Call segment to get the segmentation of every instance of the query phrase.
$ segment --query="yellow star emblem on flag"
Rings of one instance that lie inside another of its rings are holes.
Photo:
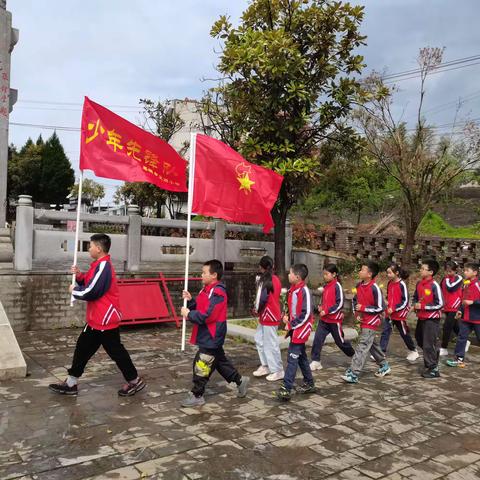
[[[239,190],[244,190],[246,194],[247,193],[251,192],[251,186],[255,184],[256,183],[249,179],[248,173],[245,173],[236,178],[239,181],[240,185]]]

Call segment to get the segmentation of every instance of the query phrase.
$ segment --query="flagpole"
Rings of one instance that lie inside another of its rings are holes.
[[[77,209],[75,235],[74,248],[74,252],[73,265],[75,266],[77,265],[79,236],[80,218],[81,203],[83,183],[83,170],[80,170],[80,176],[78,190]],[[72,286],[75,286],[76,276],[75,274],[72,274],[72,283],[71,281]],[[73,296],[71,296],[70,305],[72,308],[73,304]]]
[[[187,208],[187,224],[186,243],[185,266],[184,290],[188,291],[189,266],[190,244],[191,219],[193,198],[194,179],[196,146],[196,133],[191,133],[190,144],[189,167],[188,195]],[[181,352],[185,351],[186,335],[186,318],[182,317],[182,331]],[[187,300],[184,298],[183,307],[187,307]]]

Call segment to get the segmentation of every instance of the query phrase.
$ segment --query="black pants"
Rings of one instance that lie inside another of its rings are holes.
[[[455,317],[457,312],[445,312],[445,318],[443,326],[443,333],[441,347],[445,349],[447,348],[452,336],[452,330],[458,337],[459,329],[458,321]]]
[[[336,344],[347,356],[352,357],[355,352],[350,342],[345,341],[342,326],[338,323],[329,323],[319,320],[315,334],[311,353],[312,361],[320,361],[321,351],[328,334],[331,333]]]
[[[440,328],[440,319],[433,319],[417,320],[417,324],[415,332],[415,336],[418,346],[423,349],[424,364],[427,369],[433,369],[438,367],[439,352],[438,345],[438,339]]]
[[[86,326],[78,338],[71,367],[68,371],[69,375],[76,377],[81,377],[88,362],[92,356],[96,353],[100,346],[102,346],[111,359],[115,362],[128,383],[138,377],[137,371],[132,361],[128,352],[120,341],[120,328],[102,331],[95,330],[88,326]]]
[[[242,377],[231,362],[226,356],[222,346],[217,349],[207,349],[200,347],[193,360],[193,382],[192,393],[198,397],[203,395],[207,384],[211,376],[215,370],[229,383],[234,382],[240,384]]]

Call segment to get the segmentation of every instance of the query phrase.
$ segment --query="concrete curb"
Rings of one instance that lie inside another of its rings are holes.
[[[251,328],[244,327],[241,325],[234,323],[228,322],[227,335],[233,337],[240,338],[250,343],[255,344],[254,336],[255,334],[255,330]],[[356,339],[358,335],[356,330],[354,328],[346,327],[344,330],[345,339],[350,341]],[[280,348],[284,349],[288,348],[289,343],[289,339],[284,338],[283,336],[279,336],[280,344]],[[334,343],[333,337],[329,334],[326,339],[326,343]],[[312,346],[314,335],[312,334],[309,339],[307,343],[308,346]],[[241,319],[237,320],[234,321],[241,321]]]
[[[25,377],[27,372],[27,366],[7,316],[1,302],[0,303],[0,380],[4,380],[21,377]]]

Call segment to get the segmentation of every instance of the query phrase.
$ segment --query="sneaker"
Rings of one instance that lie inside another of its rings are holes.
[[[456,358],[454,359],[449,359],[445,361],[446,365],[450,367],[454,367],[465,368],[466,364],[465,363],[462,359]]]
[[[422,373],[422,377],[428,379],[432,379],[441,377],[440,376],[440,375],[438,367],[431,369],[427,369]]]
[[[314,371],[323,369],[323,367],[320,361],[313,361],[310,363],[310,367],[311,371]]]
[[[58,384],[50,384],[48,388],[49,388],[50,391],[60,394],[65,395],[78,395],[78,388],[76,384],[71,387],[68,386],[66,381],[63,382]]]
[[[269,381],[275,381],[282,380],[284,377],[284,372],[282,369],[281,371],[272,373],[268,375],[267,374],[266,380]]]
[[[446,348],[440,348],[440,350],[439,355],[442,356],[448,356],[449,354],[448,349]]]
[[[285,401],[286,402],[291,400],[291,392],[288,390],[287,389],[284,384],[282,384],[277,392],[274,393],[277,399],[281,401]]]
[[[471,343],[468,339],[466,343],[465,353],[466,352],[468,352],[470,347]]]
[[[185,408],[190,407],[197,407],[202,406],[205,404],[205,400],[203,396],[199,396],[199,397],[195,396],[192,392],[189,392],[188,396],[182,401],[181,406]]]
[[[243,376],[241,380],[241,381],[240,385],[237,386],[238,390],[237,397],[242,398],[244,398],[246,396],[250,379],[249,377]]]
[[[414,351],[410,351],[406,358],[406,360],[410,362],[414,362],[419,358],[419,354],[417,350],[412,350]]]
[[[270,373],[270,371],[268,367],[263,365],[261,365],[258,369],[253,372],[253,376],[258,377],[260,377],[271,374]]]
[[[358,383],[358,377],[357,375],[353,373],[351,369],[347,369],[344,375],[340,377],[346,382],[349,383],[354,384]]]
[[[128,383],[123,385],[121,389],[118,391],[118,395],[121,396],[132,396],[146,387],[146,384],[144,380],[140,377],[139,377],[136,383],[130,382]]]
[[[389,366],[388,362],[385,362],[382,366],[381,365],[377,371],[374,375],[377,377],[383,377],[390,374],[391,373],[391,369]]]
[[[317,389],[314,383],[309,383],[305,382],[301,385],[296,387],[296,392],[301,394],[305,394],[316,393]]]
[[[370,355],[370,360],[372,361],[376,361],[373,355]]]

